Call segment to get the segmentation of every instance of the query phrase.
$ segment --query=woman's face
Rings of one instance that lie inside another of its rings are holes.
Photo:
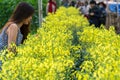
[[[32,16],[29,17],[23,21],[23,24],[27,24],[25,25],[29,24],[32,19]]]

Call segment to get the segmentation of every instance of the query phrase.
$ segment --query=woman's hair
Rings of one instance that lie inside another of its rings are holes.
[[[91,0],[90,3],[91,4],[95,4],[96,6],[96,1],[95,0]]]
[[[98,5],[103,5],[104,8],[106,8],[106,4],[103,2],[99,2]]]
[[[50,2],[52,2],[52,0],[47,1]]]
[[[20,2],[14,11],[10,19],[16,23],[20,23],[21,22],[25,19],[26,19],[31,16],[32,16],[34,12],[34,8],[32,6],[25,2],[21,2],[21,4]]]
[[[17,24],[22,22],[24,20],[28,18],[33,15],[34,11],[34,8],[32,6],[25,2],[20,2],[22,3],[19,3],[13,12],[8,22],[6,23],[12,22]],[[23,37],[22,44],[23,42],[27,37],[27,36],[30,31],[30,23],[26,25],[26,23],[25,25],[24,23],[20,29],[22,34],[23,34]],[[7,26],[8,26],[8,25],[7,24]]]

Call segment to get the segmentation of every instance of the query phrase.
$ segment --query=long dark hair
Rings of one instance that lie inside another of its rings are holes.
[[[50,2],[54,2],[51,0],[47,1]]]
[[[8,24],[7,27],[10,23],[11,25],[11,22],[18,24],[20,23],[24,20],[33,15],[34,12],[34,8],[29,4],[25,2],[20,2],[22,3],[19,3],[13,12],[9,20],[6,24]],[[23,34],[23,37],[22,44],[23,42],[27,37],[27,36],[30,31],[30,23],[26,25],[24,23],[20,29],[22,34]]]
[[[19,23],[23,21],[23,20],[28,18],[28,17],[32,16],[34,12],[34,8],[32,6],[25,2],[21,2],[21,4],[20,2],[14,11],[10,19],[10,21],[17,23]],[[27,36],[30,31],[30,23],[27,25],[23,24],[21,28],[20,28],[22,35],[23,33],[23,37],[22,44],[23,42],[27,37]]]

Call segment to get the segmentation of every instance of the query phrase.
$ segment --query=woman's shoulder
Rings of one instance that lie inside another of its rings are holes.
[[[12,29],[18,29],[18,28],[17,24],[13,23],[9,25],[8,28],[9,30],[9,28]]]
[[[19,28],[18,28],[17,24],[13,23],[9,25],[6,32],[17,32]]]

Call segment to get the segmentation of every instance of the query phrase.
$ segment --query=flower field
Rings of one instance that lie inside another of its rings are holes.
[[[89,24],[86,18],[79,14],[79,11],[74,8],[68,8],[60,7],[56,13],[57,14],[49,14],[46,18],[44,23],[43,21],[42,27],[38,29],[36,34],[32,35],[30,34],[24,44],[17,47],[17,55],[16,55],[12,53],[6,53],[6,50],[2,52],[0,58],[2,61],[2,65],[0,73],[0,79],[3,80],[120,80],[120,36],[116,34],[113,27],[110,28],[110,30],[105,30],[104,26],[100,28],[96,28],[93,26],[89,26]]]

